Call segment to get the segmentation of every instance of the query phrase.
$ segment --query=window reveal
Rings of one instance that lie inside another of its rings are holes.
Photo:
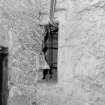
[[[46,34],[44,38],[43,49],[42,50],[44,54],[46,62],[47,62],[50,67],[50,69],[43,69],[42,72],[43,70],[43,75],[42,80],[43,80],[47,81],[45,80],[52,81],[57,81],[57,62],[58,48],[58,23],[56,23],[56,27],[54,24],[54,26],[50,24],[49,24],[45,26],[46,32]]]

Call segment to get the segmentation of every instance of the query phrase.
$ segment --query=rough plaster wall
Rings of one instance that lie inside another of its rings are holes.
[[[36,94],[36,87],[37,75],[37,71],[41,68],[45,67],[47,65],[46,64],[42,51],[42,43],[44,36],[43,37],[44,29],[44,28],[39,25],[40,20],[38,12],[39,12],[38,3],[33,0],[4,0],[6,1],[2,0],[4,1],[0,1],[0,44],[9,48],[9,60],[8,64],[9,68],[9,83],[8,81],[9,90],[8,105],[31,105],[32,103],[31,99],[35,98]]]
[[[67,96],[71,94],[71,96],[70,100],[66,100],[68,101],[67,105],[105,105],[105,77],[104,72],[105,74],[105,68],[104,63],[105,65],[105,58],[104,60],[105,54],[105,29],[104,31],[105,25],[105,9],[104,7],[105,1],[99,0],[90,1],[88,0],[77,0],[73,1],[68,1],[67,5],[68,5],[67,11],[66,14],[66,21],[64,25],[62,25],[62,29],[59,36],[64,38],[60,40],[64,40],[60,42],[61,47],[59,50],[59,54],[63,56],[63,60],[60,56],[59,58],[61,61],[59,69],[61,72],[65,72],[62,79],[62,84],[67,95]]]
[[[57,16],[59,20],[59,47],[58,52],[59,50],[58,57],[58,84],[46,85],[39,85],[37,93],[40,95],[36,98],[39,99],[39,104],[44,105],[42,104],[49,105],[105,105],[105,58],[104,60],[105,54],[105,4],[105,0],[64,0],[66,1],[60,0],[58,5],[66,8],[66,11],[57,13],[56,17]]]
[[[38,83],[36,86],[36,71],[39,67],[39,54],[41,50],[41,40],[43,40],[42,34],[44,30],[40,28],[38,24],[39,23],[38,18],[37,11],[29,12],[33,10],[28,2],[23,3],[22,7],[20,5],[16,0],[13,4],[13,0],[9,1],[10,2],[6,3],[5,2],[3,7],[7,7],[9,8],[1,8],[1,10],[5,12],[0,12],[2,14],[3,18],[2,24],[4,24],[6,32],[7,37],[3,38],[8,41],[2,40],[8,44],[4,44],[9,46],[10,54],[10,62],[9,66],[10,72],[9,78],[10,80],[9,84],[10,92],[9,105],[27,105],[31,105],[33,99],[34,102],[33,105],[35,105],[35,102],[39,105],[97,105],[105,105],[105,80],[104,82],[105,76],[105,65],[104,67],[105,61],[105,35],[104,37],[105,29],[104,31],[105,23],[105,7],[104,9],[105,0],[64,0],[60,0],[58,6],[66,8],[66,11],[62,13],[63,12],[55,13],[59,21],[59,39],[58,74],[58,84],[42,84]],[[25,5],[25,10],[21,8]],[[34,6],[35,11],[38,6]],[[1,27],[2,32],[4,28]],[[35,13],[35,15],[32,14]],[[36,93],[37,90],[37,95]]]

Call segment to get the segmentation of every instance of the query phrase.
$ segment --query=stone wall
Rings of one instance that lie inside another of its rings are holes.
[[[36,73],[39,68],[45,67],[46,64],[44,59],[38,59],[40,58],[44,58],[41,49],[43,38],[44,29],[39,25],[40,21],[40,17],[38,14],[39,9],[38,5],[38,1],[32,3],[27,0],[17,1],[10,0],[6,0],[0,4],[0,19],[3,21],[0,21],[0,29],[2,42],[9,47],[9,81],[8,85],[10,90],[9,95],[8,105],[36,105],[36,103],[39,105],[98,105],[105,105],[105,80],[104,82],[105,76],[105,58],[104,60],[105,54],[105,35],[104,37],[105,31],[104,29],[105,25],[105,10],[104,6],[105,4],[104,0],[62,0],[57,1],[57,6],[60,8],[65,8],[65,11],[60,11],[55,13],[56,20],[59,22],[59,34],[58,39],[59,37],[58,61],[58,82],[55,84],[49,83],[51,84],[45,83],[37,83],[37,73]]]
[[[104,37],[105,31],[104,32],[105,25],[104,27],[105,19],[105,13],[104,4],[105,2],[101,0],[92,1],[86,0],[87,1],[82,0],[76,1],[78,0],[74,1],[70,1],[66,2],[67,5],[66,20],[65,24],[62,25],[62,29],[60,33],[59,37],[61,37],[59,52],[59,61],[60,59],[59,66],[59,70],[60,74],[61,74],[59,78],[62,77],[61,84],[63,85],[65,92],[70,99],[71,100],[67,100],[67,105],[104,105],[105,103],[105,93],[104,95],[105,89],[105,80],[104,82],[105,76],[104,78],[105,69],[104,65],[105,61],[104,57],[105,55],[105,35]],[[71,98],[68,96],[72,96]],[[63,55],[63,60],[62,58]]]
[[[105,24],[104,26],[105,20],[105,10],[104,6],[105,4],[104,0],[67,0],[63,1],[60,0],[58,6],[66,9],[67,10],[63,12],[61,11],[55,14],[59,22],[59,38],[58,59],[58,82],[59,83],[50,85],[48,84],[39,84],[37,88],[37,92],[38,96],[37,95],[38,102],[42,105],[42,104],[49,105],[100,105],[105,105],[105,75],[104,77],[105,71],[105,67],[104,65],[105,61],[104,56],[105,58],[105,35],[104,37],[105,32],[104,27],[105,29]]]
[[[15,0],[6,0],[0,2],[0,44],[9,48],[9,58],[8,56],[9,62],[8,61],[9,72],[8,76],[9,80],[8,82],[9,90],[8,105],[30,105],[32,104],[31,101],[36,95],[36,86],[38,70],[46,66],[46,64],[42,51],[42,42],[44,38],[43,33],[44,33],[44,29],[43,27],[39,25],[40,21],[39,10],[37,1],[25,0],[19,0],[21,1]]]

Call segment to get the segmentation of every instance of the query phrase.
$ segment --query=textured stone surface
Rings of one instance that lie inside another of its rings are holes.
[[[35,97],[36,93],[36,89],[37,75],[38,75],[37,71],[41,68],[45,67],[47,63],[45,61],[43,54],[41,54],[42,52],[42,44],[43,38],[44,28],[39,25],[39,10],[37,2],[36,0],[36,3],[32,3],[35,1],[27,0],[7,0],[3,1],[0,1],[0,44],[9,48],[9,64],[8,62],[9,70],[9,80],[8,82],[9,90],[8,105],[31,105],[31,100],[29,99],[28,101],[28,98],[31,98],[31,96]]]
[[[61,37],[63,36],[65,41],[63,41],[62,47],[61,51],[59,48],[59,52],[60,54],[62,50],[62,52],[63,57],[65,54],[65,59],[60,58],[58,59],[62,59],[62,66],[64,66],[62,70],[62,67],[60,67],[61,72],[65,72],[64,76],[63,74],[63,80],[65,81],[62,81],[64,85],[65,90],[68,95],[70,93],[70,89],[67,87],[73,87],[72,88],[76,87],[76,90],[74,91],[74,95],[72,96],[73,100],[76,100],[70,105],[86,105],[84,104],[92,105],[92,103],[95,105],[104,105],[103,97],[104,98],[105,98],[105,94],[104,93],[105,89],[104,82],[105,84],[104,77],[104,63],[105,49],[104,42],[105,44],[104,37],[104,29],[103,31],[104,25],[103,26],[104,22],[105,13],[104,9],[102,5],[102,1],[93,1],[93,2],[86,0],[88,1],[84,1],[80,0],[81,1],[72,1],[71,4],[73,8],[71,14],[68,12],[72,10],[68,8],[67,15],[67,23],[63,25],[67,28],[64,28],[66,34],[64,37],[64,34],[60,35]],[[96,97],[92,98],[94,99],[92,101],[91,98],[93,93],[98,97],[100,97],[99,100],[96,100]],[[104,5],[104,0],[103,3]],[[76,95],[76,99],[75,97]],[[77,100],[77,104],[76,102]]]
[[[42,89],[38,89],[39,91],[38,93],[41,98],[38,98],[46,105],[97,105],[104,105],[105,103],[105,80],[104,74],[105,70],[104,62],[105,50],[105,39],[104,35],[105,33],[104,28],[105,28],[104,24],[105,20],[104,21],[105,15],[105,10],[104,5],[105,1],[103,0],[70,0],[66,0],[64,1],[59,1],[59,3],[63,3],[62,7],[64,6],[66,9],[66,11],[62,13],[61,11],[61,14],[57,16],[59,20],[59,47],[58,52],[59,50],[58,57],[58,84],[53,84],[53,88],[52,86],[50,86],[51,90],[49,92],[49,89],[47,85],[43,86],[44,85],[40,85],[38,86],[43,87]],[[59,95],[56,95],[55,91],[57,88],[57,91]]]
[[[39,5],[37,4],[41,2],[37,0],[5,0],[5,2],[2,0],[0,4],[0,44],[2,44],[9,47],[9,87],[10,91],[9,96],[8,105],[57,105],[105,105],[105,63],[105,30],[105,0],[58,0],[56,5],[60,8],[65,8],[65,11],[60,11],[54,15],[59,23],[59,34],[58,65],[58,81],[56,84],[48,83],[37,83],[37,70],[47,66],[41,50],[43,38],[44,28],[39,25],[40,19],[45,20],[46,18],[39,16],[38,12],[43,10],[44,12],[48,12],[49,4],[50,0],[47,2],[44,0]]]

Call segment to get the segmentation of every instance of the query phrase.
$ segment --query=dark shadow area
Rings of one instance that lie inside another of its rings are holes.
[[[8,95],[8,48],[1,46],[0,47],[0,105],[7,105]]]
[[[43,49],[42,50],[45,56],[46,61],[50,67],[50,69],[43,69],[42,72],[43,70],[43,75],[42,80],[52,82],[57,82],[57,60],[58,56],[57,58],[58,54],[58,23],[54,23],[57,25],[54,25],[56,26],[49,24],[45,26],[46,32],[46,34],[44,38]]]

